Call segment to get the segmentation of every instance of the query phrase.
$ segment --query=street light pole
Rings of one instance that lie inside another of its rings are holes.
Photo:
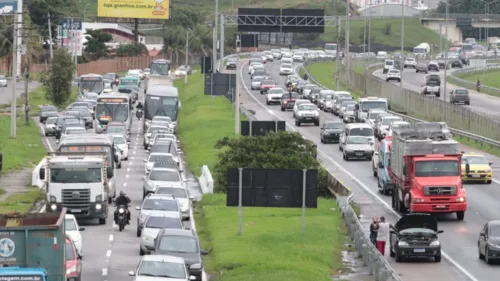
[[[372,0],[368,0],[369,2],[369,6],[368,10],[369,12],[368,29],[368,52],[371,52],[371,17],[372,13],[371,8]]]
[[[364,24],[363,41],[363,53],[366,53],[366,42],[367,24],[366,7],[366,2],[367,0],[365,0],[364,18]],[[371,0],[368,0],[369,1]]]
[[[405,9],[404,0],[401,0],[401,13],[402,11],[401,20],[401,60],[403,60],[404,48],[404,23]],[[403,92],[403,77],[402,73],[404,68],[400,68],[401,73],[400,90],[402,94]],[[401,61],[400,65],[401,65],[405,62]]]
[[[448,1],[445,1],[446,8],[445,11],[445,58],[444,77],[444,84],[443,101],[447,102],[446,101],[447,95],[447,78],[448,58],[448,25],[449,9],[449,5]]]
[[[349,51],[350,39],[350,8],[349,1],[351,0],[346,0],[346,16],[345,39],[346,41],[345,52],[346,70],[347,68],[346,75],[346,89],[348,89],[350,84],[350,73],[349,75],[350,67]]]
[[[496,3],[500,0],[488,1],[480,0],[484,5],[485,3],[485,12],[487,19],[489,19],[490,9],[490,5]],[[487,42],[489,35],[489,29],[487,26],[485,29],[485,36],[486,42]]]

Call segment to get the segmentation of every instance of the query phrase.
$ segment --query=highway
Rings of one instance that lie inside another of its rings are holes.
[[[477,93],[470,93],[471,103],[469,107],[472,111],[485,116],[496,116],[495,120],[498,120],[500,116],[498,109],[500,106],[500,98],[485,94]],[[402,74],[403,88],[411,90],[420,93],[421,87],[425,82],[425,78],[426,74],[422,73],[416,73],[414,69],[404,69]],[[385,74],[382,73],[382,69],[374,71],[373,75],[382,79],[385,80]],[[447,82],[447,96],[446,100],[449,100],[449,92],[458,87]],[[433,71],[427,74],[431,74],[437,73],[441,76],[441,80],[444,81],[444,70],[440,70],[439,73]],[[440,99],[444,100],[445,96],[442,87]],[[446,72],[450,73],[457,69],[451,69]],[[400,84],[397,82],[390,82],[398,85]],[[455,105],[458,106],[466,106],[464,105]],[[429,98],[437,98],[432,96]]]
[[[143,146],[142,123],[134,117],[131,132],[128,161],[122,161],[122,168],[117,170],[116,179],[117,195],[121,189],[126,191],[131,200],[131,221],[121,233],[114,224],[113,219],[114,205],[109,207],[109,213],[106,225],[98,225],[97,221],[79,221],[80,225],[86,229],[82,232],[84,257],[82,261],[83,265],[82,280],[91,280],[121,281],[133,279],[128,275],[128,271],[135,271],[141,258],[139,254],[139,237],[136,237],[137,215],[136,206],[141,206],[144,170],[144,159],[148,156]],[[191,174],[186,177],[189,194],[199,199],[201,198],[201,189],[196,179]],[[54,137],[44,137],[45,142],[52,152],[58,147]],[[185,221],[185,227],[191,228],[191,221]],[[141,88],[139,100],[143,100],[143,92]],[[132,111],[130,116],[136,116]]]
[[[464,185],[467,191],[469,208],[466,213],[465,220],[461,222],[457,221],[455,215],[443,215],[439,217],[439,228],[445,232],[440,235],[444,260],[440,263],[429,262],[395,263],[393,259],[387,256],[388,260],[405,281],[422,280],[424,271],[427,276],[432,276],[432,280],[439,276],[439,280],[443,281],[452,280],[492,281],[497,279],[498,270],[495,266],[491,266],[478,259],[477,242],[479,232],[484,226],[487,221],[497,219],[500,211],[500,182],[496,181],[490,185],[476,184],[470,184]],[[355,194],[355,202],[375,202],[379,208],[370,208],[374,212],[364,213],[365,216],[384,215],[393,223],[397,220],[397,215],[390,206],[390,197],[382,195],[377,192],[377,183],[372,173],[372,163],[367,161],[357,161],[345,162],[338,150],[338,144],[321,144],[319,138],[319,127],[312,126],[295,127],[291,112],[281,112],[278,105],[265,106],[265,95],[260,95],[259,91],[250,91],[249,75],[247,71],[248,63],[238,69],[241,98],[243,104],[249,109],[256,111],[256,117],[260,120],[281,120],[286,121],[288,130],[300,132],[304,137],[311,140],[318,145],[318,156],[330,172],[350,186]],[[279,76],[279,61],[264,65],[267,70],[278,85],[284,87],[285,76]],[[331,114],[320,112],[321,122],[338,118]],[[296,73],[301,65],[295,65]]]
[[[9,80],[7,81],[8,85],[7,87],[1,87],[0,90],[0,104],[9,104],[11,100],[12,90],[12,82],[13,81]],[[16,83],[16,92],[17,96],[20,96],[23,92],[24,94],[25,81],[21,81]],[[28,92],[32,91],[41,85],[38,81],[32,81],[28,83]]]

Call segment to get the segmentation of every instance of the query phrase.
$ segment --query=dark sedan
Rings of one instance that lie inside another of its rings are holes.
[[[439,69],[439,64],[436,62],[430,62],[428,65],[428,71],[439,71],[440,67]]]
[[[461,60],[460,59],[457,59],[453,60],[450,62],[451,68],[463,68],[463,64]]]
[[[57,112],[57,108],[55,106],[51,105],[42,105],[41,107],[40,105],[40,110],[39,119],[40,123],[42,123],[49,117],[48,112]],[[49,116],[53,116],[55,115],[51,115]]]
[[[500,249],[498,245],[500,244],[500,223],[499,219],[494,221],[490,221],[484,226],[479,235],[478,244],[479,259],[484,259],[487,264],[491,264],[495,260],[500,260]]]
[[[344,125],[345,126],[343,122],[339,120],[340,121],[332,121],[324,122],[321,128],[320,133],[320,137],[321,143],[338,143],[340,139],[340,135],[344,129]]]
[[[417,63],[415,68],[416,72],[417,73],[422,72],[426,74],[428,73],[428,67],[426,63]]]

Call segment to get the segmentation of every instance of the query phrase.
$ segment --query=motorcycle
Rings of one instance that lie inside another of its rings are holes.
[[[136,116],[138,119],[139,120],[141,119],[143,114],[143,110],[141,109],[137,109],[136,112]]]
[[[126,226],[128,221],[127,218],[127,211],[126,206],[122,205],[119,205],[117,208],[118,215],[117,216],[117,223],[119,227],[119,231],[121,232],[125,228],[125,224]]]

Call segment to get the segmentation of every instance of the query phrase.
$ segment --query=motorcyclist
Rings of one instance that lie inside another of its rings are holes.
[[[143,110],[143,106],[141,102],[138,102],[137,106],[136,104],[136,109],[139,110]]]
[[[306,81],[308,80],[308,76],[309,75],[305,74],[304,73],[303,80],[307,80]]]
[[[297,89],[297,84],[296,83],[292,83],[291,88],[292,93],[294,90],[296,93]]]
[[[125,191],[121,190],[123,191],[120,191],[120,195],[115,199],[115,204],[117,207],[121,205],[122,205],[125,207],[125,211],[127,215],[127,224],[130,224],[130,213],[128,209],[128,205],[131,203],[131,199],[127,196]],[[118,212],[118,208],[116,208],[114,215],[114,220],[117,224]]]
[[[290,90],[292,85],[292,82],[289,81],[286,85],[287,89]]]

